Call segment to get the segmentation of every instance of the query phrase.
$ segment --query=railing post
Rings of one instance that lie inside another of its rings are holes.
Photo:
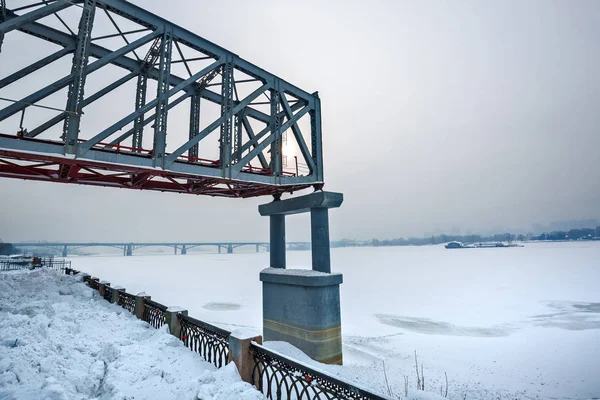
[[[143,320],[144,308],[145,308],[144,299],[151,299],[151,296],[143,292],[139,293],[135,296],[135,302],[134,315],[139,319]]]
[[[110,286],[110,283],[106,281],[103,281],[99,282],[99,287],[98,291],[100,295],[100,296],[104,297],[105,293],[106,286]]]
[[[92,281],[94,281],[99,282],[99,278],[95,277],[91,277],[89,280],[89,286],[92,287]]]
[[[254,360],[251,349],[251,342],[253,341],[259,344],[262,344],[262,336],[258,336],[252,337],[245,335],[236,334],[232,333],[229,337],[229,348],[228,363],[233,362],[236,366],[243,381],[252,384],[252,374],[254,367]]]
[[[181,324],[177,314],[181,314],[187,316],[188,314],[188,310],[176,306],[172,306],[167,308],[165,315],[166,323],[169,327],[169,331],[174,337],[180,338],[181,328]]]
[[[121,292],[125,292],[126,290],[126,289],[120,286],[115,286],[114,288],[113,286],[112,296],[110,302],[114,304],[118,304],[119,297],[119,293]]]

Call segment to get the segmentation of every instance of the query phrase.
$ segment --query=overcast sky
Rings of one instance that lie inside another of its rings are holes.
[[[502,228],[529,228],[533,222],[600,217],[600,22],[600,1],[312,1],[168,1],[148,0],[134,2],[228,49],[309,92],[318,91],[322,101],[325,179],[327,190],[345,193],[343,207],[329,213],[333,239],[416,236],[439,229],[449,231],[455,227],[476,232]],[[270,198],[236,200],[0,179],[0,238],[7,240],[159,240],[267,240],[268,220],[259,216],[256,207]],[[13,71],[20,61],[25,65],[53,51],[38,55],[36,40],[8,34],[0,60],[0,78]],[[309,219],[304,216],[288,218],[288,240],[309,240]],[[95,113],[99,120],[120,108],[130,112],[133,105],[112,103],[103,106],[107,114]],[[24,97],[23,88],[9,87],[6,95]],[[170,119],[169,130],[187,128]],[[37,83],[49,84],[47,77],[37,75]],[[13,125],[0,127],[4,131],[15,132]],[[51,98],[64,108],[64,98]]]

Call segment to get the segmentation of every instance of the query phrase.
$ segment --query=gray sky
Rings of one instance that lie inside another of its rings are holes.
[[[311,93],[318,90],[322,101],[326,190],[343,192],[346,199],[341,209],[330,212],[332,238],[356,238],[420,236],[437,228],[449,231],[454,226],[475,231],[503,228],[531,227],[531,222],[600,217],[600,137],[597,130],[600,122],[600,1],[302,1],[236,1],[206,2],[175,0],[146,0],[134,2],[228,49]],[[270,199],[231,200],[1,179],[0,239],[9,240],[45,239],[68,240],[265,240],[268,236],[268,220],[258,215],[257,205]],[[39,40],[20,37],[18,42],[7,35],[0,60],[0,77],[51,52],[38,53]],[[103,121],[132,108],[131,104],[102,104],[101,112],[88,112],[87,127],[98,130]],[[309,220],[304,216],[288,218],[288,240],[309,239]],[[24,97],[23,87],[7,87],[0,95]],[[187,123],[179,124],[170,117],[169,131],[187,131]],[[36,76],[29,84],[49,84],[47,76]],[[47,99],[64,107],[64,95]],[[9,126],[0,124],[0,130],[14,132],[14,119]],[[67,74],[70,58],[60,71]]]

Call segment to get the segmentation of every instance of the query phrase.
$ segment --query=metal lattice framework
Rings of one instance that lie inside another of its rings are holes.
[[[139,7],[122,0],[47,0],[10,9],[11,0],[0,0],[0,56],[5,59],[7,44],[25,34],[58,48],[55,52],[0,78],[0,91],[6,88],[17,94],[8,99],[0,92],[0,176],[35,180],[232,197],[249,197],[295,191],[312,186],[319,188],[323,185],[320,102],[317,93],[309,93],[262,69],[231,52]],[[43,87],[25,96],[13,90],[33,74],[46,77],[45,71],[56,71],[58,60],[71,56],[70,71],[65,71],[58,80],[44,82]],[[124,116],[115,116],[114,110],[123,111],[123,91],[131,92],[131,100]],[[99,89],[89,90],[89,81],[99,76],[106,80]],[[186,124],[182,130],[180,114],[171,122],[169,114],[184,108]],[[31,117],[40,108],[55,115],[43,119]],[[65,92],[67,98],[56,104],[56,94]],[[143,146],[151,127],[151,146]],[[95,102],[104,104],[104,111],[98,111]],[[215,156],[211,158],[200,155],[205,150]],[[287,146],[295,155],[284,155]]]

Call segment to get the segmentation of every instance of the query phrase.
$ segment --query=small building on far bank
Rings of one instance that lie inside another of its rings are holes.
[[[8,255],[15,254],[17,251],[15,247],[10,243],[5,243],[0,241],[0,255]]]

